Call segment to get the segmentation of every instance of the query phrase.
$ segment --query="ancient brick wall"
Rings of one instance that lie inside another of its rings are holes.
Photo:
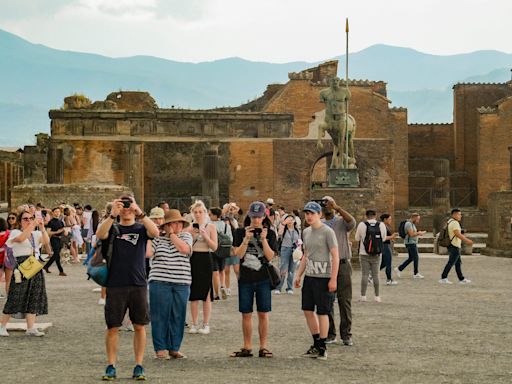
[[[494,192],[489,195],[488,213],[489,215],[489,228],[487,246],[482,252],[482,254],[498,256],[512,257],[512,191],[505,191],[501,192]]]
[[[450,164],[453,169],[454,162],[454,138],[453,123],[448,123],[446,124],[409,124],[408,128],[409,132],[408,136],[409,152],[409,157],[420,158],[442,158],[450,160]]]
[[[509,147],[512,146],[512,97],[509,97],[498,105],[498,107],[493,111],[484,112],[479,115],[479,120],[478,139],[479,143],[478,150],[478,206],[485,209],[487,206],[488,197],[491,192],[506,190],[510,189],[511,181],[510,156]]]

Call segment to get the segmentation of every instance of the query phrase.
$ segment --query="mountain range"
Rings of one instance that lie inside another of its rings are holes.
[[[280,64],[250,61],[239,58],[232,58],[200,63],[188,63],[147,56],[137,56],[122,58],[114,58],[93,54],[59,50],[32,43],[0,29],[0,146],[22,146],[34,143],[34,134],[38,132],[49,132],[48,110],[61,107],[65,96],[77,93],[84,94],[92,100],[104,100],[107,94],[119,90],[142,90],[150,92],[161,108],[171,107],[200,109],[240,105],[261,95],[269,83],[286,83],[288,72],[296,72],[314,66],[319,63],[295,62]],[[510,68],[512,64],[512,54],[495,51],[484,51],[446,56],[440,56],[422,53],[412,49],[383,45],[375,45],[350,55],[349,78],[387,81],[388,96],[394,106],[408,107],[409,122],[452,122],[452,86],[458,82],[504,82],[510,80]],[[340,55],[340,74],[345,72],[341,66],[345,61],[344,55]]]

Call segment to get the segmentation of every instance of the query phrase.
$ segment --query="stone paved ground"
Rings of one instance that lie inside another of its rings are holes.
[[[149,381],[157,383],[244,383],[248,382],[289,383],[512,383],[512,299],[511,288],[512,260],[479,256],[464,257],[464,272],[475,282],[468,286],[440,286],[437,281],[446,258],[423,257],[419,268],[426,278],[421,281],[411,279],[412,271],[406,271],[398,286],[382,288],[383,303],[373,303],[373,293],[368,293],[369,303],[353,303],[353,329],[355,345],[351,348],[335,345],[329,346],[329,360],[325,362],[298,357],[311,343],[300,308],[300,295],[274,297],[269,346],[277,356],[273,359],[248,358],[244,359],[227,358],[228,354],[241,346],[240,316],[237,311],[236,296],[214,305],[211,335],[186,335],[182,350],[189,356],[188,360],[167,362],[154,360],[150,338],[148,338],[146,368]],[[40,320],[55,323],[44,338],[29,338],[20,333],[11,332],[11,337],[0,339],[0,359],[2,367],[2,383],[96,383],[104,370],[104,360],[102,307],[97,304],[97,293],[92,293],[93,283],[85,280],[83,266],[67,266],[68,278],[59,278],[55,272],[47,278],[51,314]],[[117,382],[129,382],[132,368],[131,333],[122,332]],[[359,296],[360,270],[354,271],[354,299]]]

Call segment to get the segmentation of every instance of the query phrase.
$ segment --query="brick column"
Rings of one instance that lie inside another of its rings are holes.
[[[211,206],[215,207],[219,207],[219,174],[218,167],[219,157],[218,153],[219,143],[213,143],[205,150],[203,158],[203,169],[202,192],[203,196],[210,196],[211,200]]]
[[[433,199],[433,233],[435,234],[439,232],[443,226],[450,209],[450,188],[449,175],[450,165],[448,159],[436,159],[434,162],[434,176]]]

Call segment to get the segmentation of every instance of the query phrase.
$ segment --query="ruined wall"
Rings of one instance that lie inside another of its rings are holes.
[[[489,195],[488,213],[489,215],[489,230],[488,234],[487,247],[482,250],[482,254],[496,256],[512,257],[512,191],[504,191],[502,192],[494,192]]]
[[[408,124],[408,140],[410,157],[421,158],[442,158],[450,160],[450,165],[453,169],[455,156],[454,149],[454,138],[453,123],[447,123],[445,124]]]
[[[496,109],[482,109],[479,118],[478,140],[479,144],[478,149],[478,206],[484,209],[487,207],[488,197],[491,192],[507,190],[510,189],[511,181],[511,168],[509,147],[512,146],[512,96],[501,102]]]
[[[0,150],[0,201],[9,203],[11,199],[12,190],[14,186],[22,184],[24,177],[23,153],[10,148],[9,150]]]

